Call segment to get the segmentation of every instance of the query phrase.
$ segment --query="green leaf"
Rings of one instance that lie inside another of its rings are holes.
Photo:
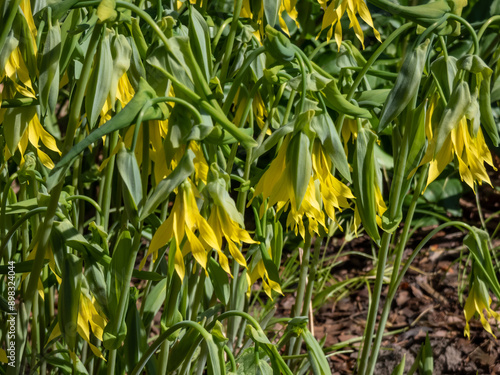
[[[307,190],[312,171],[312,164],[311,155],[309,151],[310,143],[309,139],[306,134],[300,132],[291,139],[287,149],[287,153],[286,157],[287,161],[287,165],[290,169],[293,191],[294,189],[296,209],[300,208],[301,204]]]
[[[61,54],[61,32],[58,20],[53,24],[49,21],[49,28],[47,32],[46,37],[41,54],[41,60],[39,68],[39,91],[40,103],[42,108],[42,112],[45,113],[49,110],[54,113],[57,102],[59,90],[59,62]]]
[[[172,173],[160,182],[146,201],[140,213],[140,220],[142,221],[148,216],[163,202],[167,199],[171,192],[189,177],[194,171],[194,166],[193,162],[195,155],[192,151],[188,149]]]
[[[302,332],[302,338],[303,338],[307,348],[307,352],[311,366],[315,375],[325,375],[331,373],[330,367],[327,360],[325,355],[321,347],[310,331],[304,328]]]
[[[468,83],[462,81],[457,84],[444,110],[440,121],[437,127],[435,136],[437,140],[434,155],[438,154],[451,131],[456,127],[459,122],[465,115],[471,100]]]
[[[330,108],[341,114],[348,115],[354,117],[367,118],[371,118],[372,116],[368,110],[355,105],[350,102],[342,95],[337,86],[336,82],[333,80],[326,85],[326,86],[322,91],[325,102],[328,108]]]
[[[427,50],[430,41],[428,38],[426,41],[413,50],[408,50],[408,55],[406,56],[393,88],[390,93],[386,103],[383,109],[378,128],[379,133],[383,131],[391,121],[398,117],[410,102],[413,97],[418,94],[422,74],[426,60]]]
[[[280,0],[263,0],[264,8],[264,14],[269,25],[274,27],[275,26],[278,19],[279,13],[280,4]]]
[[[321,132],[324,132],[324,139],[322,142],[324,150],[330,158],[334,166],[347,181],[351,182],[351,177],[349,165],[339,136],[335,127],[333,121],[328,113],[321,113],[320,115],[316,116],[312,119],[310,124],[312,129],[319,135],[318,131],[321,126]]]
[[[168,279],[165,278],[160,281],[151,289],[146,298],[143,313],[143,322],[145,326],[149,326],[162,305],[165,301],[166,291]]]
[[[392,375],[404,375],[404,371],[406,358],[406,354],[405,352],[401,361],[394,369],[391,374]]]
[[[427,333],[425,341],[422,345],[421,350],[421,354],[419,366],[419,373],[423,375],[433,375],[433,355],[428,334]]]
[[[79,306],[83,261],[74,254],[68,253],[65,254],[62,272],[62,279],[59,291],[58,316],[60,329],[70,350],[75,351],[77,332],[77,322]]]
[[[94,60],[94,64],[90,79],[87,87],[85,99],[85,108],[90,128],[93,129],[108,96],[111,86],[113,74],[113,60],[110,47],[110,33],[106,31],[99,44],[98,50]]]
[[[219,263],[218,263],[210,256],[208,264],[208,272],[213,285],[216,297],[221,301],[223,305],[227,305],[229,301],[230,291],[230,287],[227,273],[223,270]]]
[[[24,133],[30,121],[32,120],[36,113],[36,106],[31,106],[29,107],[21,107],[7,108],[3,117],[3,133],[6,144],[11,154],[15,153],[20,140]]]
[[[126,149],[124,144],[122,141],[116,160],[116,164],[123,183],[123,197],[125,208],[131,222],[137,227],[138,223],[138,207],[142,200],[143,195],[141,174],[139,168],[135,155],[135,153]]]
[[[356,145],[356,149],[354,157],[354,164],[353,168],[354,172],[353,181],[354,193],[356,197],[356,203],[363,226],[370,237],[377,243],[380,238],[376,221],[376,212],[375,189],[375,169],[374,146],[376,138],[375,134],[369,130],[362,128],[358,128],[358,135]]]
[[[198,12],[194,6],[189,6],[189,13],[190,18],[189,29],[189,33],[190,43],[195,57],[203,71],[206,81],[209,82],[212,76],[212,58],[209,29],[205,18]]]
[[[145,79],[141,78],[139,90],[127,105],[115,116],[100,127],[91,132],[87,137],[73,147],[56,165],[51,171],[47,179],[47,190],[49,191],[60,182],[71,165],[80,153],[95,142],[99,140],[104,136],[133,124],[137,116],[147,101],[156,95],[154,91],[149,85]],[[143,117],[143,121],[154,119],[162,118],[163,114],[162,107],[150,107]]]
[[[129,69],[131,63],[132,49],[126,37],[121,34],[114,34],[111,39],[110,46],[113,64],[110,81],[109,97],[111,101],[112,108],[115,109],[116,96],[119,80]]]

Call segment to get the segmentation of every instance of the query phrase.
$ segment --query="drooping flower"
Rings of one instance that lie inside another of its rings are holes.
[[[332,34],[335,27],[335,33],[334,37],[339,49],[342,42],[342,33],[341,18],[346,12],[350,21],[349,28],[353,28],[356,36],[360,41],[364,47],[364,34],[357,18],[357,13],[362,18],[364,22],[368,24],[373,30],[375,37],[381,42],[380,34],[376,29],[373,23],[372,17],[364,0],[331,0],[329,5],[327,0],[317,0],[325,13],[323,19],[320,34],[323,30],[328,29],[327,36],[327,40],[331,40]]]
[[[88,293],[82,290],[80,297],[77,324],[77,332],[88,344],[93,353],[98,357],[106,360],[101,351],[97,346],[93,345],[91,341],[90,332],[99,340],[103,342],[103,336],[104,330],[107,324],[106,320],[97,310],[91,298]],[[59,323],[54,328],[47,342],[49,342],[61,335],[62,335]]]
[[[293,229],[295,233],[299,233],[304,239],[306,227],[303,221],[304,215],[308,220],[307,227],[310,233],[320,233],[320,226],[326,229],[325,218],[325,211],[329,218],[336,222],[335,211],[350,207],[347,200],[354,198],[349,188],[332,175],[332,162],[328,160],[319,143],[314,144],[312,156],[312,171],[303,200],[297,210],[296,198],[293,188],[291,169],[287,163],[287,151],[291,137],[287,136],[284,141],[275,158],[256,186],[254,196],[263,195],[264,200],[269,198],[267,205],[272,206],[277,205],[277,209],[290,210],[287,219],[287,226]],[[261,208],[261,216],[265,207],[264,203]]]
[[[53,136],[44,129],[40,122],[36,109],[33,107],[29,110],[16,108],[4,110],[0,110],[0,123],[4,122],[5,117],[7,117],[11,120],[15,117],[19,122],[28,123],[17,145],[21,155],[21,162],[24,163],[24,156],[28,146],[29,141],[36,150],[39,158],[43,165],[50,169],[54,168],[54,163],[46,153],[41,150],[40,145],[40,140],[49,149],[60,154],[61,153],[57,146],[56,142]],[[4,151],[6,159],[9,159],[15,151],[15,149],[10,149],[7,145]]]
[[[220,252],[219,242],[213,230],[203,216],[199,212],[195,197],[196,189],[188,179],[180,187],[170,214],[169,216],[157,230],[152,239],[147,253],[141,262],[140,268],[144,267],[147,257],[152,254],[156,254],[160,248],[169,243],[169,241],[175,255],[175,269],[182,281],[185,274],[184,256],[191,253],[197,262],[205,269],[207,265],[207,250],[213,248]],[[195,234],[196,230],[200,233]]]
[[[111,119],[113,110],[113,104],[115,101],[119,101],[122,108],[134,97],[135,91],[132,86],[128,78],[127,73],[125,73],[119,78],[116,90],[116,95],[113,99],[109,94],[104,105],[101,111],[100,116],[99,126],[100,126]]]
[[[470,339],[470,329],[469,322],[477,312],[485,330],[496,338],[492,331],[491,327],[488,321],[485,317],[484,311],[486,311],[486,315],[488,318],[494,317],[496,321],[500,321],[500,314],[491,309],[491,298],[489,297],[488,288],[485,282],[476,274],[473,277],[472,285],[464,307],[464,313],[466,321],[466,325],[464,331],[464,335]]]
[[[481,128],[478,128],[476,134],[471,130],[468,122],[465,116],[457,123],[446,138],[441,148],[434,157],[438,137],[434,136],[432,125],[432,116],[435,109],[438,98],[436,95],[431,101],[427,115],[425,127],[427,139],[429,140],[429,146],[419,166],[429,163],[429,170],[426,187],[432,182],[442,173],[445,168],[456,156],[462,181],[465,181],[474,191],[476,183],[480,185],[484,181],[491,185],[490,179],[486,171],[485,163],[490,165],[496,170],[494,166],[491,154],[486,144]]]
[[[281,0],[278,12],[278,21],[282,30],[288,35],[289,35],[288,27],[284,19],[284,15],[285,13],[298,25],[297,19],[298,13],[295,7],[297,0]],[[264,4],[259,5],[259,14],[255,15],[253,11],[249,0],[243,0],[242,9],[240,15],[241,18],[252,18],[257,19],[259,24],[263,26],[262,21],[264,17]]]

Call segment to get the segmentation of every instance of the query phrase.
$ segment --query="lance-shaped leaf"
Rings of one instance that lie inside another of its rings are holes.
[[[189,37],[194,56],[195,56],[201,67],[205,76],[206,81],[209,82],[212,75],[212,58],[209,29],[205,18],[197,11],[195,7],[189,7],[189,14],[190,18],[189,27]]]
[[[452,56],[442,56],[437,59],[431,64],[431,72],[436,80],[437,80],[445,96],[445,100],[449,98],[453,89],[453,85],[454,81],[457,71],[457,59]]]
[[[375,242],[379,241],[380,237],[378,230],[376,219],[377,215],[376,209],[375,190],[375,166],[374,147],[376,136],[371,131],[364,128],[358,128],[358,135],[356,145],[356,149],[354,157],[353,176],[353,185],[356,198],[356,204],[363,226],[368,234]]]
[[[111,76],[111,80],[109,92],[109,97],[111,101],[111,104],[114,110],[115,105],[117,88],[118,88],[118,83],[120,79],[130,67],[132,53],[132,49],[127,39],[124,35],[120,34],[115,34],[111,39],[110,45],[113,64]]]
[[[47,180],[47,190],[51,190],[63,178],[65,173],[79,154],[95,142],[99,140],[104,136],[131,125],[135,122],[137,116],[147,101],[155,97],[155,92],[149,85],[145,79],[141,78],[139,90],[128,104],[116,115],[110,120],[100,127],[96,129],[80,142],[73,147],[56,165],[51,171]],[[150,107],[143,116],[143,121],[160,118],[163,116],[162,107]]]
[[[113,77],[113,60],[110,48],[110,37],[109,32],[106,31],[99,44],[98,51],[95,57],[92,73],[87,87],[85,101],[85,107],[88,120],[90,127],[93,128],[102,109],[105,103],[110,90],[112,77]]]
[[[428,39],[414,50],[413,50],[406,56],[393,88],[390,93],[380,119],[378,130],[379,133],[385,129],[389,123],[395,119],[406,108],[410,101],[418,92],[427,54],[427,50],[430,40]]]
[[[141,211],[140,216],[141,221],[147,217],[163,202],[167,199],[171,192],[189,177],[195,170],[193,162],[195,155],[192,151],[188,149],[171,174],[170,174],[159,183],[151,195],[146,201]]]
[[[121,143],[116,160],[119,173],[123,183],[123,198],[126,211],[130,221],[135,225],[138,225],[138,207],[142,200],[143,195],[141,175],[137,161],[134,152],[126,149],[124,143]]]
[[[61,32],[58,20],[53,24],[49,18],[49,25],[42,51],[41,57],[39,81],[39,90],[40,102],[44,115],[49,109],[52,113],[56,107],[59,90],[59,61],[61,54]]]
[[[77,331],[77,323],[79,304],[82,275],[82,271],[83,261],[74,254],[69,253],[65,254],[62,270],[62,280],[59,292],[58,315],[59,327],[71,351],[75,350]]]
[[[447,105],[444,110],[436,131],[436,147],[434,152],[434,156],[438,154],[451,131],[456,127],[459,122],[465,115],[471,100],[470,96],[469,87],[466,82],[463,81],[458,83],[453,92]]]
[[[312,171],[312,163],[310,151],[309,152],[310,142],[308,136],[301,132],[292,137],[288,146],[286,158],[292,183],[292,187],[294,191],[296,209],[298,210],[306,193]]]

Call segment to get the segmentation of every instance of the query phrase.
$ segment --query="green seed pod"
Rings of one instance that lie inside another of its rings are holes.
[[[47,111],[54,112],[57,102],[59,90],[59,61],[61,54],[61,32],[58,20],[53,24],[49,17],[49,26],[45,41],[41,55],[39,70],[39,90],[40,102],[43,114],[47,113]]]
[[[462,81],[458,83],[453,92],[447,105],[444,110],[436,131],[436,137],[437,141],[434,155],[437,155],[451,131],[452,129],[456,127],[460,120],[465,116],[471,100],[468,83]]]
[[[377,215],[376,210],[375,187],[375,161],[374,148],[376,137],[373,132],[362,127],[358,126],[358,135],[356,143],[356,149],[354,157],[353,174],[353,185],[357,208],[364,228],[369,236],[376,242],[380,241],[380,237],[376,220]]]
[[[286,36],[269,25],[266,25],[265,32],[266,30],[266,37],[264,41],[264,46],[269,54],[280,63],[284,63],[289,62],[293,60],[295,56],[295,52],[289,40]]]
[[[394,86],[390,93],[385,106],[384,106],[378,128],[379,133],[383,131],[391,121],[393,121],[407,106],[411,100],[418,92],[422,74],[426,59],[427,50],[430,40],[427,40],[407,55],[399,73]]]

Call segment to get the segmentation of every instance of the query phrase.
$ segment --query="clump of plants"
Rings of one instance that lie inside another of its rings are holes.
[[[476,191],[495,171],[492,154],[499,146],[499,1],[436,0],[428,3],[384,0],[278,1],[274,0],[196,1],[154,0],[50,1],[4,0],[0,7],[0,174],[0,260],[2,317],[15,316],[15,335],[5,317],[0,327],[0,373],[129,374],[331,374],[328,358],[343,346],[328,350],[311,332],[311,316],[330,298],[367,283],[371,297],[355,373],[373,374],[392,303],[402,279],[421,249],[441,229],[454,226],[466,232],[468,294],[464,307],[466,336],[470,336],[469,321],[478,316],[486,331],[493,334],[488,318],[498,319],[491,297],[500,298],[496,257],[484,222],[476,227],[455,219],[441,222],[405,257],[422,194],[446,174],[457,173],[466,188]],[[367,235],[374,247],[373,270],[363,279],[332,280],[329,273],[337,260],[325,257],[332,237],[344,236],[345,240]],[[276,316],[276,304],[289,293],[295,297],[290,317]],[[432,372],[432,353],[427,341],[415,366]],[[384,284],[388,294],[381,304]],[[478,13],[492,17],[477,20]],[[404,362],[395,371],[404,372]]]

